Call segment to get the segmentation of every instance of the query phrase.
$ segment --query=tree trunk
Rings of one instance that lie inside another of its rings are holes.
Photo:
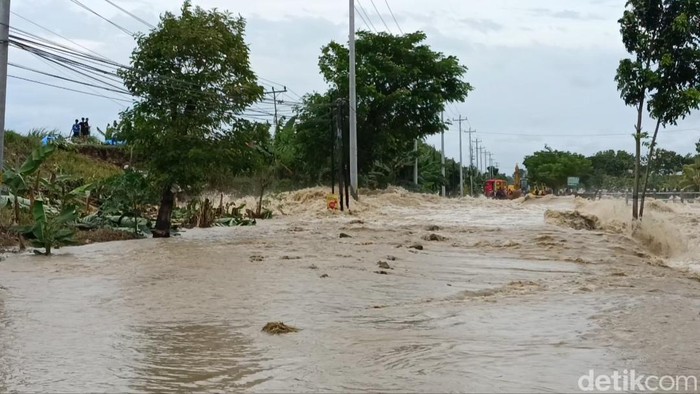
[[[153,238],[166,238],[170,237],[171,221],[171,217],[174,206],[174,194],[170,185],[169,185],[164,188],[155,227],[153,231]]]
[[[633,217],[636,221],[639,217],[638,215],[640,180],[641,147],[642,129],[642,123],[645,99],[643,97],[637,107],[638,113],[637,123],[635,129],[636,133],[635,138],[635,167],[634,171],[633,202]]]
[[[659,129],[662,121],[658,120],[652,139],[648,156],[647,165],[643,186],[642,191],[641,199],[639,209],[639,217],[640,221],[643,217],[645,203],[646,191],[653,161],[652,159],[653,157],[654,151]]]

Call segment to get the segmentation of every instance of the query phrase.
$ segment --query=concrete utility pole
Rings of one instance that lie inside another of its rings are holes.
[[[350,92],[349,105],[349,133],[350,167],[350,187],[352,196],[356,201],[358,198],[358,174],[357,151],[356,97],[356,59],[355,36],[355,9],[354,0],[349,0],[349,88]]]
[[[0,0],[0,27],[0,170],[4,168],[4,149],[5,127],[6,99],[7,77],[9,46],[10,5],[10,0]]]
[[[471,134],[476,132],[476,130],[473,130],[470,125],[469,131],[468,129],[467,133],[469,134],[469,146],[470,168],[470,194],[473,198],[474,194],[474,190],[473,175],[474,170],[473,161],[473,156],[472,139]]]
[[[463,169],[462,140],[462,122],[467,120],[466,118],[462,118],[460,113],[458,120],[457,118],[452,120],[459,122],[459,144],[460,166],[460,196],[462,197],[464,196],[463,185],[464,184],[463,179]]]
[[[445,177],[445,154],[444,133],[444,129],[441,133],[441,167],[441,173],[444,180]],[[446,198],[446,188],[444,184],[443,184],[441,188],[442,196]],[[444,111],[441,115],[441,121],[444,125]]]
[[[414,163],[414,184],[418,186],[418,140],[417,138],[414,142],[414,151],[416,155]]]
[[[488,152],[489,160],[489,167],[490,176],[493,177],[494,177],[493,168],[493,156],[491,152]]]
[[[274,120],[275,128],[274,126],[275,134],[276,135],[278,131],[278,122],[277,99],[277,94],[280,93],[286,93],[288,89],[284,86],[282,91],[276,91],[274,87],[272,87],[273,100],[274,108]]]
[[[479,144],[481,141],[477,138],[475,141],[476,149],[475,147],[476,159],[476,168],[478,173],[480,173],[480,169],[479,165],[480,161],[480,156],[479,152],[480,152]]]

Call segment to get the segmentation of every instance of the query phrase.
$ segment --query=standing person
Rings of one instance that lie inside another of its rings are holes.
[[[76,138],[80,136],[81,128],[81,126],[78,120],[77,118],[71,128],[72,138]]]
[[[83,120],[81,130],[81,135],[84,139],[85,138],[89,135],[89,119],[87,118],[83,118]]]
[[[80,136],[83,136],[85,132],[85,118],[81,118],[81,122],[79,123],[80,129]]]

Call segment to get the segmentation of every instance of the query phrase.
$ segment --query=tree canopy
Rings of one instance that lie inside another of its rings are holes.
[[[146,162],[149,172],[161,180],[163,193],[155,234],[168,236],[173,199],[172,189],[176,185],[187,190],[197,190],[206,180],[211,168],[220,158],[216,153],[221,151],[239,114],[247,107],[261,98],[263,91],[250,67],[248,47],[244,39],[245,21],[228,13],[194,7],[186,0],[179,16],[169,13],[163,14],[156,29],[137,37],[137,45],[131,56],[131,67],[119,71],[126,87],[138,100],[133,106],[122,114],[123,125],[119,137],[127,142]]]
[[[529,184],[542,184],[558,190],[567,186],[567,177],[579,177],[582,182],[592,173],[592,162],[582,155],[570,152],[554,150],[546,145],[545,149],[535,152],[531,155],[525,157],[523,163],[527,169],[528,178]]]
[[[438,133],[446,129],[439,115],[445,108],[446,102],[462,102],[474,88],[462,79],[468,69],[459,63],[457,58],[434,51],[424,43],[426,36],[423,32],[395,35],[384,33],[358,32],[356,41],[357,63],[357,103],[358,165],[361,172],[366,172],[375,161],[383,161],[412,150],[415,139]],[[331,87],[323,101],[332,102],[338,98],[346,98],[348,94],[349,51],[346,47],[334,41],[324,47],[319,62],[321,73]],[[321,122],[323,133],[327,130],[326,123]]]

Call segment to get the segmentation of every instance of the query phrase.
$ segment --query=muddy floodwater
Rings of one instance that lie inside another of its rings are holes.
[[[624,201],[575,201],[572,197],[494,201],[479,199],[444,200],[395,190],[365,196],[351,206],[352,214],[326,212],[323,190],[296,192],[271,203],[277,216],[252,227],[196,229],[171,239],[127,241],[58,249],[56,256],[10,255],[0,263],[0,392],[167,392],[171,391],[322,392],[576,392],[581,375],[635,369],[638,373],[700,376],[700,225],[700,203],[651,201],[643,227],[632,228]],[[260,331],[266,323],[281,321],[300,330],[280,336]]]

